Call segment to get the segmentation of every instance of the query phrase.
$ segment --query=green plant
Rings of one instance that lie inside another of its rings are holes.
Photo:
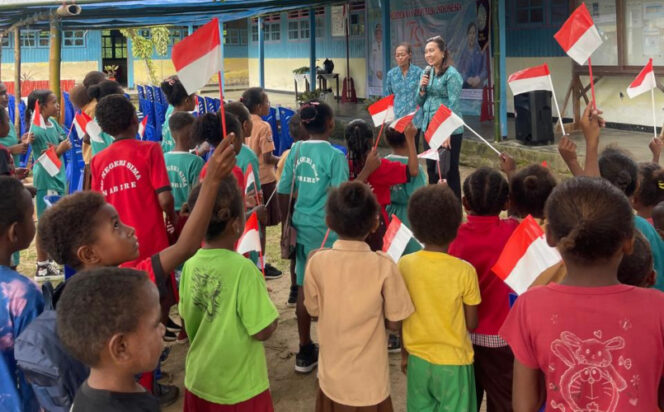
[[[152,59],[154,52],[160,56],[165,56],[168,51],[168,47],[170,39],[168,26],[154,26],[150,28],[150,33],[149,37],[145,37],[139,34],[141,28],[129,28],[120,30],[123,35],[132,40],[132,55],[136,58],[144,61],[151,81],[154,85],[160,80],[157,78],[154,63]]]
[[[294,70],[293,71],[294,74],[304,74],[309,73],[310,69],[310,67],[308,66],[303,66]]]
[[[301,103],[306,102],[310,100],[318,99],[319,98],[321,94],[321,90],[316,89],[318,90],[310,91],[306,91],[297,95],[297,101]]]
[[[116,75],[119,68],[119,66],[117,65],[108,65],[104,66],[104,72],[106,73],[109,78],[115,78]]]

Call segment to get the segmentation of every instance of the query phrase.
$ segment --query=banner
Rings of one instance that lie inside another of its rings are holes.
[[[413,52],[412,63],[422,68],[427,66],[423,53],[427,39],[438,35],[443,37],[447,45],[451,64],[462,74],[464,81],[464,88],[461,96],[463,113],[479,114],[482,97],[482,88],[490,84],[491,69],[490,48],[490,5],[488,0],[465,1],[415,0],[392,0],[390,14],[391,56],[399,43],[406,42],[412,46]],[[368,95],[382,95],[382,38],[378,40],[382,33],[380,0],[367,0],[367,42],[369,53],[367,61],[368,85]],[[395,65],[392,59],[391,68]]]

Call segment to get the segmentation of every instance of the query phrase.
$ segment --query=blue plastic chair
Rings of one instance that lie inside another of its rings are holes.
[[[213,98],[214,104],[215,112],[218,111],[221,106],[221,100],[217,98],[215,98],[214,100]]]
[[[147,103],[146,106],[146,110],[142,112],[144,115],[148,114],[148,124],[152,125],[154,132],[154,141],[161,141],[162,138],[161,133],[161,127],[157,127],[161,125],[161,122],[158,122],[157,110],[157,102],[156,102],[153,88],[150,86],[145,86],[146,98]]]
[[[206,112],[215,113],[219,109],[215,109],[215,105],[214,98],[208,97],[204,97],[204,100]]]
[[[198,99],[198,108],[199,114],[203,114],[207,112],[206,107],[205,101],[204,97],[200,96],[197,95]]]
[[[72,149],[66,153],[67,162],[66,165],[66,174],[68,182],[68,194],[83,190],[83,178],[85,165],[82,154],[82,142],[81,137],[77,135],[76,128],[73,128],[70,137],[72,144]]]
[[[66,130],[70,128],[74,119],[75,113],[75,109],[70,99],[69,93],[65,92],[63,94],[63,100],[65,112],[64,113],[64,120],[63,124]]]
[[[9,94],[8,97],[8,113],[10,120],[12,124],[15,122],[15,99],[14,95]]]
[[[295,113],[293,110],[282,107],[278,107],[280,130],[279,139],[279,143],[278,147],[275,143],[275,154],[279,156],[286,150],[290,148],[293,144],[293,140],[290,134],[289,125],[290,120]]]
[[[141,85],[137,85],[136,87],[139,99],[145,99],[146,97],[144,89],[145,88]]]
[[[19,103],[20,124],[20,132],[21,136],[27,132],[28,131],[25,124],[26,123],[25,119],[26,107],[27,107],[25,102],[21,99]]]
[[[333,147],[339,150],[346,156],[348,153],[347,148],[345,146],[334,144],[332,144]]]
[[[279,138],[277,122],[277,111],[275,107],[270,107],[268,115],[261,118],[265,121],[269,123],[272,131],[272,135],[275,147],[274,153],[276,153],[279,146]]]
[[[160,137],[156,136],[154,125],[150,122],[149,118],[148,121],[144,134],[142,138],[143,141],[160,141]],[[144,115],[142,115],[142,113],[139,117],[139,122],[143,121]]]

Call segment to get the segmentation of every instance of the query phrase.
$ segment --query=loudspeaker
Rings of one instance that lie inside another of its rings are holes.
[[[543,145],[553,143],[554,139],[551,104],[551,92],[547,91],[535,91],[527,93],[521,94],[514,96],[515,123],[516,129],[516,137],[521,143],[529,145]]]

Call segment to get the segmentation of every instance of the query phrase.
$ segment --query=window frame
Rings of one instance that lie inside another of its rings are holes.
[[[82,48],[86,47],[87,43],[87,30],[62,30],[62,47],[73,48]],[[82,36],[80,37],[75,36],[76,33],[82,33]],[[71,41],[74,43],[69,45],[66,44],[67,41]],[[77,44],[75,43],[80,40],[82,44]],[[69,35],[66,34],[69,33]]]

